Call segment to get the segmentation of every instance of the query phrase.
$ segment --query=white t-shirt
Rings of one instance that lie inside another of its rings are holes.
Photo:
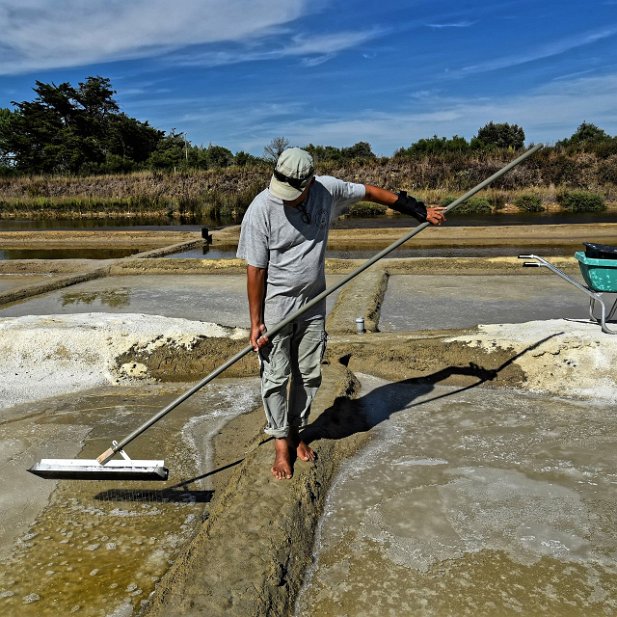
[[[266,189],[256,196],[243,218],[237,256],[253,266],[267,269],[267,283],[264,322],[271,327],[299,309],[325,289],[325,274],[324,265],[329,226],[345,209],[365,197],[365,188],[363,184],[346,182],[329,176],[317,176],[304,205],[306,214],[296,207],[287,206]],[[311,320],[325,315],[325,300],[301,315],[300,320]]]

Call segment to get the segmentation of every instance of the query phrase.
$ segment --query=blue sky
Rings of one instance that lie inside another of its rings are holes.
[[[552,143],[570,135],[586,120],[617,136],[617,0],[288,0],[24,0],[0,0],[0,107],[10,107],[11,101],[32,100],[34,81],[78,83],[93,74],[111,78],[121,110],[160,129],[186,132],[192,144],[215,144],[260,155],[273,137],[285,136],[292,145],[321,144],[341,147],[368,140],[377,154],[387,155],[424,137],[461,135],[469,139],[488,121],[516,123],[524,128],[528,143]]]

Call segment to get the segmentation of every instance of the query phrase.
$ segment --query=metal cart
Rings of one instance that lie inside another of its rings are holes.
[[[578,261],[581,273],[586,285],[582,285],[570,277],[543,258],[535,255],[519,255],[519,259],[532,259],[536,261],[522,263],[524,267],[545,267],[565,280],[590,297],[589,311],[591,321],[600,324],[603,332],[609,334],[617,334],[617,331],[609,329],[606,322],[611,320],[617,311],[617,298],[608,312],[605,299],[601,296],[605,293],[617,293],[617,247],[588,243],[584,243],[586,250],[576,252],[575,256]],[[600,307],[600,316],[596,317],[596,302]]]

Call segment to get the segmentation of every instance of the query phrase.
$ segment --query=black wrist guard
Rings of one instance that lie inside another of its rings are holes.
[[[403,214],[412,216],[421,222],[425,222],[427,219],[427,210],[424,203],[415,199],[412,197],[407,195],[406,191],[400,191],[396,202],[389,207]]]

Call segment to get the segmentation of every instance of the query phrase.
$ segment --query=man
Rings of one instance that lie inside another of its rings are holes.
[[[325,301],[313,307],[270,339],[267,335],[267,324],[275,325],[299,309],[325,289],[325,252],[330,224],[349,206],[361,200],[376,202],[435,225],[441,224],[445,219],[442,207],[427,207],[402,192],[398,194],[374,186],[347,182],[326,176],[315,176],[312,156],[300,148],[289,148],[280,155],[268,188],[255,197],[243,219],[237,256],[247,261],[247,287],[250,316],[250,343],[259,354],[261,370],[261,391],[267,422],[265,432],[274,437],[275,455],[272,473],[276,479],[291,479],[293,471],[293,451],[303,461],[314,461],[315,453],[300,437],[300,429],[306,425],[312,402],[321,383],[321,362],[325,348]]]

